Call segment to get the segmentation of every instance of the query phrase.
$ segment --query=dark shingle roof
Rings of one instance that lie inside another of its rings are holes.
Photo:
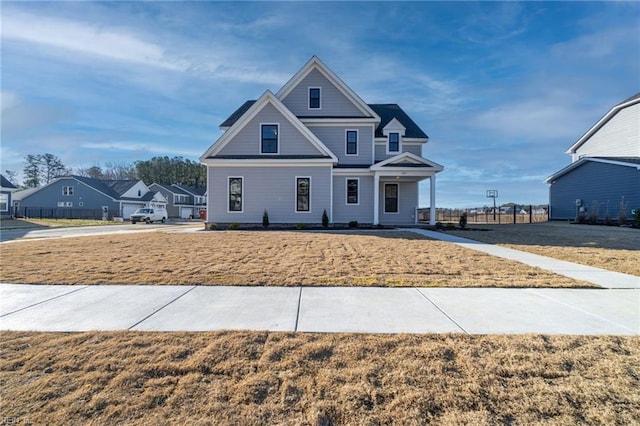
[[[215,158],[218,159],[231,159],[236,160],[259,159],[291,159],[295,160],[312,159],[330,159],[330,156],[318,155],[268,155],[263,154],[259,155],[216,155]]]
[[[426,134],[397,104],[369,104],[369,107],[381,118],[381,122],[376,129],[375,134],[376,137],[383,137],[382,129],[395,117],[406,129],[404,138],[429,138]]]
[[[375,132],[375,137],[383,137],[382,129],[395,117],[406,129],[405,134],[405,138],[418,138],[427,139],[428,137],[424,131],[406,114],[398,104],[369,104],[368,106],[382,119]],[[220,126],[223,127],[230,127],[257,101],[253,100],[247,101],[229,116]],[[346,118],[344,117],[318,117],[314,116],[313,118]],[[362,117],[353,117],[357,119]],[[302,116],[300,118],[306,118]]]
[[[205,188],[198,188],[186,185],[178,184],[175,184],[171,185],[175,188],[178,188],[186,193],[193,195],[202,196],[206,193],[207,189]]]
[[[121,198],[122,195],[137,183],[140,181],[136,180],[103,180],[92,178],[73,175],[71,177],[115,199]]]
[[[174,194],[187,195],[189,195],[186,191],[179,187],[180,186],[169,184],[165,184],[153,183],[151,186],[156,185],[164,189],[165,190],[170,192]]]
[[[256,101],[257,100],[248,100],[228,117],[219,127],[231,127]]]
[[[617,105],[615,106],[618,106],[628,102],[636,99],[640,99],[640,92],[636,93],[636,94],[621,102]]]
[[[14,184],[13,184],[7,179],[2,175],[0,173],[0,186],[3,188],[15,189],[16,188]]]

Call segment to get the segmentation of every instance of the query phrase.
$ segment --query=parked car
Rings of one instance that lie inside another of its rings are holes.
[[[167,217],[167,213],[166,209],[156,208],[144,208],[140,209],[137,209],[130,217],[132,224],[136,224],[138,222],[142,222],[151,223],[155,221],[160,221],[163,223],[165,222]]]

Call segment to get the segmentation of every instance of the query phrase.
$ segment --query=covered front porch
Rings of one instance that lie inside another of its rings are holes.
[[[424,158],[411,153],[406,152],[373,165],[370,170],[374,172],[374,207],[373,224],[418,224],[419,183],[427,179],[430,181],[429,200],[430,214],[429,223],[435,226],[436,196],[436,174],[443,170],[443,166]]]

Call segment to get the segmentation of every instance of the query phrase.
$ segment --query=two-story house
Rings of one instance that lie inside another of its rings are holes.
[[[320,223],[324,211],[332,223],[410,224],[416,223],[419,193],[418,183],[430,179],[430,222],[435,224],[435,175],[444,169],[441,165],[422,157],[422,148],[429,136],[396,104],[367,104],[321,61],[315,56],[275,94],[268,90],[258,100],[246,102],[220,125],[224,133],[199,159],[207,166],[208,222],[227,223],[260,223],[265,209],[272,223]]]
[[[159,192],[167,199],[167,204],[166,208],[170,218],[200,218],[200,211],[206,211],[206,189],[177,184],[162,184],[154,183],[149,186],[150,190]]]
[[[10,217],[12,214],[11,206],[12,204],[12,193],[16,191],[17,189],[13,183],[12,183],[2,175],[0,173],[0,217]]]
[[[550,219],[574,219],[580,215],[587,217],[592,216],[602,220],[608,216],[614,220],[625,216],[631,219],[631,210],[640,209],[640,92],[614,106],[565,152],[571,156],[572,163],[547,178],[545,182],[549,184]]]

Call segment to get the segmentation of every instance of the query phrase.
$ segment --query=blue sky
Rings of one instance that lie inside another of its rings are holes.
[[[571,162],[565,151],[614,105],[640,91],[640,3],[636,2],[235,2],[44,2],[2,2],[2,76],[2,170],[22,171],[24,155],[49,152],[59,156],[68,167],[86,167],[107,162],[130,162],[166,155],[197,159],[220,135],[219,124],[246,100],[258,98],[267,88],[275,92],[315,54],[368,103],[398,103],[431,137],[422,155],[445,166],[445,171],[438,175],[437,204],[443,208],[486,205],[485,189],[499,189],[499,202],[547,203],[548,191],[543,179]],[[421,201],[428,204],[428,184]]]

